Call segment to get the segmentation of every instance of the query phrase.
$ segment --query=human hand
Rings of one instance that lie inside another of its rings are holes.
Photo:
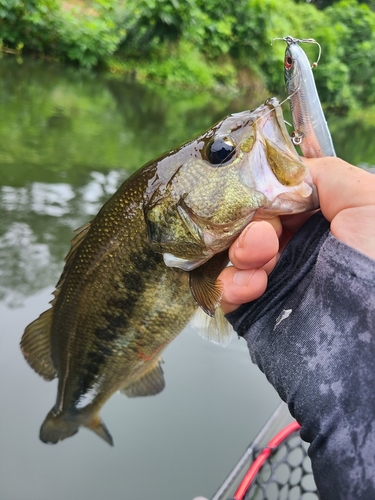
[[[329,221],[332,234],[339,240],[372,258],[375,259],[375,176],[334,157],[305,159],[318,190],[321,210],[325,218]],[[259,298],[264,292],[267,286],[268,276],[275,266],[282,250],[293,235],[311,214],[305,213],[277,218],[267,221],[255,221],[250,223],[230,248],[229,256],[233,266],[223,270],[218,279],[222,282],[224,291],[221,306],[225,313],[232,312],[242,304]]]

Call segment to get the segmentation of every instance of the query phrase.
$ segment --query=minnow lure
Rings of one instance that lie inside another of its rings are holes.
[[[299,145],[304,156],[309,157],[336,156],[330,132],[321,106],[312,71],[311,66],[305,53],[299,45],[299,43],[313,43],[318,45],[319,49],[319,56],[317,62],[313,63],[312,67],[316,66],[319,60],[321,51],[320,45],[313,39],[297,39],[290,36],[282,38],[287,44],[284,62],[284,73],[286,89],[290,100],[291,111],[295,130],[292,134],[292,140],[295,145]]]

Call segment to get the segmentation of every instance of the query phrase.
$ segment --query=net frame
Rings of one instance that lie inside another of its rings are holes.
[[[217,492],[210,500],[317,500],[318,496],[312,474],[310,460],[307,454],[308,445],[302,441],[299,435],[299,424],[292,419],[285,404],[281,403],[269,420],[251,444]]]

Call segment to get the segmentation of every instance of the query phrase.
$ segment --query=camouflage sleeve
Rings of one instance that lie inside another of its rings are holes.
[[[274,271],[270,276],[267,291],[257,300],[226,316],[238,333],[246,339],[252,359],[266,375],[283,400],[287,402],[291,413],[302,426],[301,437],[310,443],[309,452],[321,500],[375,499],[375,261],[337,240],[329,231],[329,224],[319,212],[311,218],[290,241]]]

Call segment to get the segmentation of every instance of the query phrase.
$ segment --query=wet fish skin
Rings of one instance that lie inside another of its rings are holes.
[[[115,391],[120,390],[130,397],[157,394],[165,387],[160,355],[165,347],[185,326],[199,305],[211,315],[220,302],[221,290],[216,278],[227,262],[226,250],[252,218],[268,218],[283,213],[299,212],[316,208],[318,203],[315,190],[305,165],[300,160],[288,136],[277,99],[272,99],[255,110],[231,115],[197,138],[151,162],[127,179],[102,208],[92,222],[80,229],[74,239],[50,309],[27,327],[21,342],[23,354],[32,368],[48,380],[58,377],[57,400],[41,428],[41,441],[55,443],[76,433],[81,425],[89,428],[112,445],[112,438],[99,416],[100,408]],[[214,164],[210,163],[212,144],[224,138],[232,148],[228,161]]]
[[[79,425],[86,425],[112,444],[112,439],[104,430],[104,425],[94,414],[110,395],[120,389],[125,392],[135,382],[152,372],[151,381],[144,389],[147,394],[159,392],[164,386],[164,381],[159,363],[161,350],[183,329],[197,307],[188,290],[188,275],[182,271],[166,267],[161,256],[149,249],[143,211],[143,198],[150,178],[153,174],[152,169],[134,177],[129,190],[128,183],[124,184],[102,209],[88,228],[84,240],[68,257],[65,270],[58,286],[58,293],[53,305],[51,323],[51,354],[53,366],[59,379],[57,401],[42,427],[40,437],[44,442],[56,442],[77,432]],[[142,395],[142,384],[137,388],[134,395]]]

